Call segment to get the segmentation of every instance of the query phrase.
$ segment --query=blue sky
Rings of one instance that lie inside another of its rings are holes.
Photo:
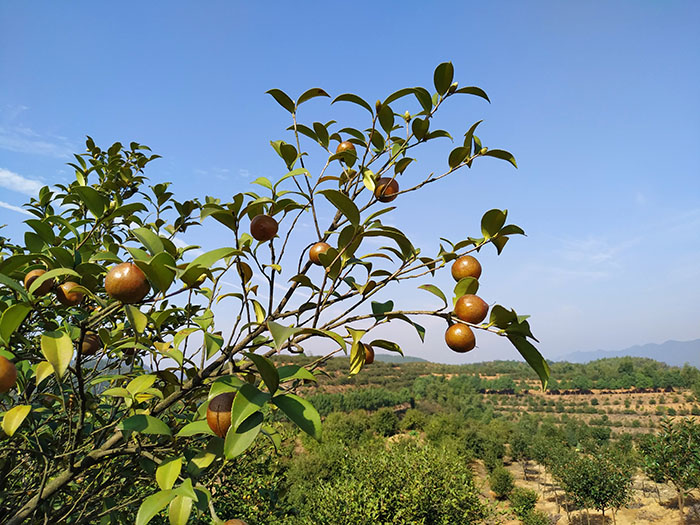
[[[286,138],[287,115],[264,91],[279,87],[295,97],[309,87],[322,87],[333,96],[350,91],[373,101],[405,86],[432,86],[432,71],[439,62],[452,60],[459,83],[485,88],[493,104],[468,96],[454,102],[438,122],[457,137],[477,120],[484,119],[479,133],[485,145],[513,151],[520,169],[486,158],[470,171],[403,198],[391,222],[402,227],[428,253],[435,251],[439,235],[455,239],[478,233],[479,216],[490,208],[508,208],[510,219],[524,228],[529,237],[513,239],[499,258],[489,250],[480,256],[484,269],[480,295],[530,315],[542,352],[550,359],[574,350],[613,349],[670,339],[687,340],[700,337],[700,98],[700,4],[692,1],[543,2],[354,2],[341,7],[319,2],[173,2],[166,3],[2,2],[0,14],[0,223],[9,225],[3,232],[19,239],[24,228],[20,207],[41,185],[70,181],[69,154],[83,150],[85,134],[101,145],[133,140],[146,144],[163,157],[148,170],[152,181],[169,180],[179,199],[214,195],[223,199],[252,188],[248,183],[259,176],[276,177],[285,173],[268,141]],[[449,363],[518,356],[496,336],[481,335],[478,349],[464,357],[451,353],[442,342],[443,324],[430,322],[426,346],[400,326],[385,329],[401,341],[407,353]],[[301,121],[347,119],[358,124],[362,111],[316,98],[305,106]],[[417,169],[428,172],[442,168],[452,144],[445,142],[425,150]],[[406,307],[430,306],[433,298],[410,283],[390,296]],[[208,249],[222,240],[202,230],[184,239]],[[452,281],[445,272],[431,282],[449,290]],[[312,158],[322,150],[308,146]]]

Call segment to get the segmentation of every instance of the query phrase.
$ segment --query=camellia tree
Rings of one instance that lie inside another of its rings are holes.
[[[415,154],[425,142],[453,137],[430,125],[447,100],[464,93],[489,100],[481,88],[457,86],[451,63],[443,63],[434,71],[434,94],[422,87],[401,89],[372,106],[355,94],[338,95],[332,103],[350,103],[367,112],[364,129],[299,120],[302,105],[312,98],[330,96],[320,88],[309,89],[295,100],[276,88],[268,92],[290,116],[290,140],[270,143],[282,162],[278,180],[255,179],[259,191],[239,193],[227,201],[215,196],[179,202],[165,183],[149,185],[143,171],[156,157],[144,145],[115,143],[105,151],[88,138],[86,152],[74,158],[75,182],[43,188],[26,207],[32,215],[22,244],[3,239],[0,254],[0,404],[3,412],[0,457],[0,511],[5,523],[118,523],[125,508],[139,508],[135,523],[144,524],[165,510],[172,524],[184,524],[193,516],[211,515],[213,523],[224,523],[216,514],[215,485],[222,465],[250,448],[257,438],[279,444],[281,415],[315,438],[321,439],[321,420],[316,410],[297,390],[315,379],[313,371],[328,357],[342,351],[349,355],[349,374],[355,374],[374,359],[374,348],[402,352],[395,342],[371,337],[374,328],[393,321],[408,323],[423,338],[420,317],[433,316],[445,320],[447,345],[461,353],[475,348],[475,330],[507,337],[546,384],[550,370],[534,346],[527,318],[499,305],[490,307],[477,296],[481,266],[472,254],[492,244],[499,254],[511,236],[524,233],[518,226],[506,223],[506,211],[490,210],[483,215],[480,235],[442,244],[437,254],[423,255],[402,230],[384,223],[403,195],[437,182],[490,156],[516,164],[510,152],[484,147],[473,124],[449,154],[443,172],[420,177],[411,170]],[[456,282],[452,308],[445,293],[430,282],[419,286],[445,303],[437,310],[403,310],[372,299],[390,284],[434,275],[449,265]],[[203,225],[228,231],[226,246],[203,252],[184,246],[178,236]],[[307,369],[269,358],[283,352],[300,353],[313,339],[326,342],[327,354]],[[318,172],[308,170],[307,145],[321,152]],[[415,105],[414,113],[396,114],[398,102]],[[313,239],[300,227],[302,219],[313,223]],[[330,209],[332,218],[327,225],[320,220]],[[290,247],[307,243],[302,253]]]

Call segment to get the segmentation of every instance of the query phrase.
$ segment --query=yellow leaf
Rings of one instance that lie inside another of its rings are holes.
[[[29,405],[20,405],[15,407],[14,407],[5,413],[2,423],[2,429],[8,436],[12,436],[30,412],[32,407]]]
[[[46,359],[52,366],[58,377],[62,378],[66,371],[73,355],[73,344],[69,336],[65,332],[57,331],[45,332],[41,337],[41,349]]]
[[[53,366],[47,361],[43,361],[38,363],[36,367],[35,373],[36,381],[37,386],[53,372]]]

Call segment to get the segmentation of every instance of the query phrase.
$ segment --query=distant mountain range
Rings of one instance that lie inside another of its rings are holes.
[[[622,350],[614,351],[597,350],[593,351],[579,351],[556,357],[555,361],[566,361],[576,363],[585,363],[599,359],[628,356],[650,358],[674,366],[682,366],[687,363],[700,369],[700,339],[690,341],[669,341],[659,344],[636,345]]]
[[[395,363],[418,362],[429,362],[426,360],[421,358],[410,356],[402,356],[399,354],[393,354],[375,353],[375,360],[384,362]]]

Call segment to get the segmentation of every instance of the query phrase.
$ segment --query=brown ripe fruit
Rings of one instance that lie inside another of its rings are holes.
[[[224,521],[224,525],[248,525],[247,522],[244,521],[239,519],[232,519],[225,522]]]
[[[460,297],[456,302],[454,311],[457,317],[461,320],[468,323],[475,324],[481,323],[485,319],[489,309],[488,304],[479,297],[471,294],[467,294]]]
[[[35,280],[46,272],[46,270],[40,269],[35,269],[27,273],[24,279],[24,283],[25,289],[29,290],[30,286]],[[34,291],[34,295],[37,296],[45,295],[47,293],[53,288],[54,282],[51,278],[41,284],[38,289]]]
[[[356,150],[354,144],[348,141],[344,141],[339,143],[336,150],[336,154],[341,153],[346,151],[350,151],[355,152]]]
[[[74,306],[80,303],[85,295],[81,291],[73,291],[73,288],[81,285],[72,281],[67,281],[59,286],[56,290],[56,296],[59,302],[65,306]]]
[[[130,304],[137,303],[143,300],[150,290],[150,286],[146,277],[142,270],[134,262],[126,262],[117,265],[110,269],[105,279],[105,290],[109,296],[126,304]]]
[[[250,234],[257,240],[263,242],[273,239],[277,233],[278,229],[278,223],[274,218],[268,215],[262,214],[254,217],[250,224]]]
[[[375,357],[375,353],[371,345],[367,344],[363,344],[363,345],[365,352],[365,363],[366,365],[371,364],[374,362]]]
[[[455,260],[451,268],[451,273],[456,282],[467,277],[472,277],[478,280],[482,272],[482,267],[477,259],[469,255],[465,255]]]
[[[375,188],[374,195],[379,201],[384,203],[393,201],[396,198],[399,191],[399,183],[394,179],[386,177],[377,179]]]
[[[327,252],[331,247],[330,245],[324,242],[317,242],[310,248],[309,253],[309,258],[313,264],[322,265],[319,256]]]
[[[9,360],[3,356],[0,356],[0,393],[5,393],[15,386],[17,377],[17,370],[14,364]]]
[[[459,323],[457,323],[450,326],[445,333],[445,341],[449,348],[456,352],[463,353],[472,350],[475,346],[476,342],[474,333],[469,326]]]
[[[234,392],[228,392],[215,396],[210,402],[207,409],[207,422],[212,431],[218,436],[224,438],[231,424],[231,409],[235,394]]]
[[[82,355],[87,356],[91,356],[96,354],[102,347],[102,342],[97,333],[93,332],[87,332],[83,338],[83,342],[81,346],[81,351]]]

